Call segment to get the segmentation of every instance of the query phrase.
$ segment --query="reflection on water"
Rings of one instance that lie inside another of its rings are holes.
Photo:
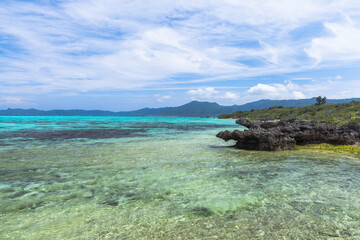
[[[215,137],[217,130],[185,130],[182,134],[172,132],[125,138],[92,139],[65,141],[53,145],[46,141],[21,148],[10,146],[0,147],[0,156],[0,239],[193,239],[360,239],[360,159],[335,153],[310,150],[275,152],[264,152],[246,151],[227,148],[225,143]]]

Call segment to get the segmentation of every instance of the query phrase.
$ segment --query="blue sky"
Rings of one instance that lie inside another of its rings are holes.
[[[308,98],[321,95],[330,98],[341,98],[360,97],[360,2],[352,0],[224,0],[220,1],[206,0],[191,1],[157,0],[33,0],[15,1],[1,0],[0,5],[0,108],[74,109],[130,110],[147,107],[177,106],[193,100],[217,102],[224,105],[241,104],[261,99],[293,99]]]

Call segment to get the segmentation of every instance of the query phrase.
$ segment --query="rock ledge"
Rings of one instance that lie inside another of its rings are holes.
[[[317,144],[325,143],[337,145],[350,145],[359,144],[360,140],[360,124],[354,124],[343,127],[337,127],[337,125],[328,123],[319,123],[315,121],[307,121],[296,119],[280,120],[253,121],[249,119],[241,118],[236,120],[236,123],[246,127],[249,129],[242,131],[236,130],[232,132],[228,131],[221,131],[216,136],[226,141],[233,140],[237,141],[235,147],[242,149],[268,151],[273,151],[295,149],[296,145]]]

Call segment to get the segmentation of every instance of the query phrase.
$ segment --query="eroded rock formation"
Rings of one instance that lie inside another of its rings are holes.
[[[235,122],[248,128],[248,130],[240,131],[236,130],[232,132],[228,131],[223,131],[218,133],[216,136],[226,141],[235,140],[236,142],[236,147],[241,149],[274,151],[281,150],[294,149],[298,143],[300,145],[327,143],[337,145],[352,145],[360,143],[360,124],[354,124],[343,127],[338,127],[337,125],[328,123],[319,123],[315,121],[307,121],[295,119],[283,120],[251,121],[253,120],[240,118]]]

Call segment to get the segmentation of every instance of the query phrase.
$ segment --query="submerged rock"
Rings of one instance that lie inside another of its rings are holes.
[[[241,149],[256,150],[275,151],[280,150],[295,149],[296,145],[314,144],[327,143],[337,145],[353,145],[360,142],[360,124],[355,124],[343,127],[338,127],[337,125],[328,123],[319,123],[315,121],[307,121],[295,119],[283,120],[251,121],[253,120],[240,118],[236,120],[236,123],[246,127],[249,129],[242,131],[236,130],[232,132],[228,131],[223,131],[218,133],[216,136],[226,141],[234,140],[238,143],[234,146]]]
[[[118,206],[119,202],[119,200],[117,199],[110,199],[112,200],[108,200],[101,203],[107,205],[112,206]]]
[[[193,209],[193,213],[196,215],[201,216],[208,217],[212,215],[213,215],[213,211],[208,208],[204,207],[196,207],[194,208]]]

